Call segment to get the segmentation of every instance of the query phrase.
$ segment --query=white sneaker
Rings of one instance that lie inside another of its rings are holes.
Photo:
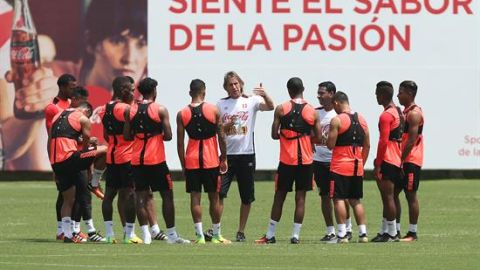
[[[189,244],[192,243],[188,240],[184,239],[180,237],[175,238],[177,239],[167,239],[167,243],[170,244]]]
[[[152,238],[150,233],[146,234],[144,234],[143,236],[143,240],[142,238],[144,244],[151,244],[152,242]]]

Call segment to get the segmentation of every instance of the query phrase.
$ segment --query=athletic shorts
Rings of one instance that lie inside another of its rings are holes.
[[[132,165],[133,176],[135,183],[135,191],[144,191],[148,190],[155,191],[165,191],[173,189],[173,183],[168,166],[167,166],[166,162],[162,162],[162,163],[154,165]]]
[[[421,170],[421,167],[415,164],[411,163],[404,163],[403,166],[403,172],[404,174],[400,181],[397,183],[399,187],[403,189],[408,192],[417,191],[419,187]]]
[[[400,180],[401,176],[401,168],[391,164],[384,161],[383,161],[381,165],[380,171],[382,180],[388,180],[394,183],[396,183]]]
[[[106,171],[106,186],[112,188],[116,189],[131,188],[135,188],[135,182],[133,176],[131,163],[129,162],[121,164],[107,164]]]
[[[295,191],[309,191],[313,189],[314,182],[313,177],[313,164],[303,165],[287,165],[280,162],[277,171],[275,178],[275,191],[281,191],[290,192],[292,191],[293,183],[295,183]]]
[[[359,199],[363,198],[363,176],[344,176],[330,171],[331,177],[329,191],[330,197],[336,199]]]
[[[242,203],[243,204],[248,204],[252,203],[255,199],[254,194],[254,176],[256,164],[255,159],[255,153],[250,155],[228,155],[227,159],[229,167],[227,173],[222,176],[221,189],[219,194],[221,199],[226,198],[231,184],[234,178],[236,178]]]
[[[69,158],[59,163],[52,164],[52,167],[58,181],[57,187],[58,191],[63,192],[67,190],[81,181],[82,174],[81,171],[86,170],[92,165],[96,155],[97,151],[92,149],[88,150],[77,151],[72,154]]]
[[[202,192],[202,185],[204,192],[208,193],[213,192],[220,192],[221,182],[221,177],[219,171],[219,167],[208,169],[185,169],[186,183],[186,193],[197,192]]]
[[[313,164],[314,177],[319,193],[319,195],[324,196],[325,196],[329,195],[330,181],[331,180],[330,173],[330,163],[328,162],[324,162],[314,161]]]

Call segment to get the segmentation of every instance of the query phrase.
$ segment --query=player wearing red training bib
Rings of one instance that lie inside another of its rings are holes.
[[[417,91],[417,84],[412,81],[405,81],[400,84],[398,96],[399,102],[405,108],[404,113],[406,120],[402,138],[402,154],[401,159],[403,166],[403,176],[401,180],[395,188],[395,196],[397,208],[397,222],[400,222],[400,207],[399,194],[403,189],[408,203],[409,213],[409,228],[407,234],[400,240],[407,242],[417,240],[417,225],[419,213],[419,205],[416,193],[418,189],[419,185],[421,168],[423,164],[424,148],[423,130],[424,122],[424,118],[422,110],[419,106],[415,104],[415,98]]]
[[[225,244],[231,243],[230,241],[222,237],[220,223],[219,194],[221,186],[221,178],[220,173],[225,173],[227,169],[226,145],[225,138],[220,121],[220,114],[216,106],[205,102],[206,88],[205,83],[199,79],[194,79],[190,84],[190,89],[191,103],[177,114],[177,150],[182,167],[186,177],[186,192],[190,193],[192,218],[194,223],[197,244],[205,244],[205,238],[203,232],[202,223],[201,194],[202,190],[208,194],[210,205],[210,214],[212,222],[213,235],[211,239],[212,243]],[[184,144],[185,131],[189,137],[186,152]],[[217,149],[220,148],[220,157]]]
[[[400,180],[401,168],[401,139],[403,131],[404,122],[404,118],[400,108],[396,106],[392,100],[394,91],[391,83],[384,81],[380,81],[376,87],[376,98],[379,105],[383,106],[384,110],[380,116],[379,123],[379,129],[380,135],[377,150],[377,155],[374,161],[374,175],[378,187],[380,191],[383,207],[383,215],[380,232],[372,240],[372,242],[390,242],[399,240],[396,217],[396,209],[394,197],[394,187],[396,182]]]
[[[319,142],[321,133],[319,120],[314,108],[303,99],[304,86],[300,78],[295,77],[288,80],[287,85],[288,92],[291,100],[279,105],[275,110],[274,120],[272,126],[272,139],[280,141],[280,160],[275,179],[275,193],[267,233],[255,242],[261,244],[271,244],[276,242],[275,235],[276,227],[281,218],[283,206],[287,193],[292,191],[293,184],[295,183],[295,203],[294,224],[291,239],[291,244],[298,244],[300,232],[304,216],[306,192],[313,189],[313,155],[312,142]],[[314,136],[312,141],[312,132]]]
[[[330,183],[330,196],[334,201],[334,208],[337,221],[337,243],[349,243],[349,238],[346,231],[347,201],[353,210],[359,232],[359,242],[364,243],[368,242],[364,207],[361,202],[363,195],[363,187],[364,165],[368,157],[370,147],[369,132],[366,122],[361,115],[351,110],[349,103],[348,96],[339,90],[333,97],[332,101],[335,110],[338,115],[331,120],[329,133],[327,140],[327,147],[333,150],[330,171],[331,180]]]

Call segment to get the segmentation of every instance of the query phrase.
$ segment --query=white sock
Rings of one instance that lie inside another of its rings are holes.
[[[174,227],[170,227],[172,228],[167,228],[167,235],[168,239],[172,240],[176,240],[178,237],[178,233],[177,235],[176,228]]]
[[[417,232],[417,224],[409,224],[409,231],[415,233]]]
[[[79,233],[80,231],[80,227],[81,223],[79,222],[77,222],[73,221],[73,228],[74,228],[73,232],[75,233]]]
[[[275,236],[276,227],[278,223],[278,222],[271,219],[269,223],[268,228],[266,235],[267,236],[265,237],[269,239]]]
[[[387,227],[386,218],[383,218],[381,224],[380,230],[379,233],[382,234],[386,233],[388,231]]]
[[[364,224],[360,224],[362,225],[358,225],[359,235],[363,235],[364,233],[366,236],[367,232],[366,225]]]
[[[346,231],[348,232],[352,232],[352,225],[351,218],[348,218],[346,221]]]
[[[335,234],[335,227],[333,226],[327,226],[327,235]]]
[[[302,225],[301,223],[294,223],[293,228],[292,234],[292,238],[295,237],[295,238],[299,239],[299,236]]]
[[[397,234],[396,227],[396,221],[395,219],[391,221],[386,220],[388,221],[386,221],[387,225],[387,233],[391,236],[393,237],[394,236]]]
[[[200,237],[204,238],[202,224],[202,222],[199,222],[194,224],[195,230],[195,232],[197,236],[202,236]]]
[[[397,222],[396,225],[396,229],[399,233],[401,230],[401,224]]]
[[[64,223],[61,221],[57,221],[57,230],[56,234],[59,235],[62,233],[63,233],[62,224]]]
[[[125,228],[125,233],[127,237],[131,238],[135,235],[134,230],[135,228],[135,224],[133,223],[126,223],[125,227],[124,230]]]
[[[141,228],[143,239],[144,244],[151,244],[152,241],[151,236],[148,225],[142,225]]]
[[[337,224],[337,236],[341,238],[345,237],[346,235],[346,224]]]
[[[221,227],[220,223],[216,224],[212,224],[213,235],[221,235]]]
[[[93,221],[92,219],[88,219],[90,220],[85,220],[84,222],[87,228],[87,232],[89,233],[96,232],[96,230],[94,226]]]
[[[72,222],[70,217],[63,217],[62,220],[62,229],[64,233],[64,236],[68,238],[72,238]]]
[[[106,237],[114,237],[113,225],[113,221],[104,221],[106,232]]]
[[[99,185],[100,179],[103,174],[105,170],[106,169],[100,170],[98,169],[94,169],[92,175],[91,185],[94,187],[98,187]]]
[[[151,226],[150,230],[152,235],[156,235],[160,232],[160,228],[159,228],[158,224],[154,224],[156,225]]]

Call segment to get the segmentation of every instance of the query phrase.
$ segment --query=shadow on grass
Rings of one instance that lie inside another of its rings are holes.
[[[63,241],[59,241],[52,239],[33,238],[26,238],[28,239],[22,238],[18,238],[16,239],[12,239],[12,240],[20,242],[35,243],[63,243]]]

